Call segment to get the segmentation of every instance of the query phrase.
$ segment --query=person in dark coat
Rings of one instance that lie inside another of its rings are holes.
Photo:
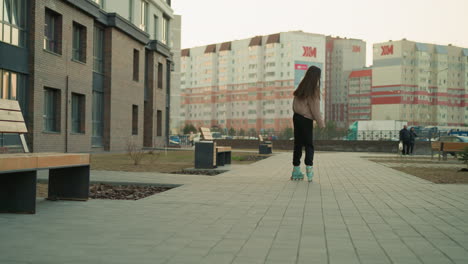
[[[418,137],[416,133],[415,134],[415,130],[414,127],[412,127],[409,132],[410,132],[410,139],[409,154],[411,154],[412,156],[413,152],[415,143],[415,138]]]
[[[408,130],[406,125],[404,125],[404,127],[399,133],[399,138],[402,143],[403,143],[403,147],[402,154],[405,155],[409,155],[409,151],[410,145],[411,140],[410,131]]]

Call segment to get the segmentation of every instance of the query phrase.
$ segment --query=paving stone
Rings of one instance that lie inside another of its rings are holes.
[[[182,184],[178,188],[137,201],[119,201],[91,200],[85,203],[68,201],[53,202],[37,199],[37,215],[0,215],[0,263],[236,263],[404,263],[468,263],[468,225],[466,221],[468,217],[468,185],[437,185],[361,158],[362,153],[338,153],[316,152],[314,183],[289,181],[291,153],[278,153],[269,158],[247,166],[233,166],[229,172],[211,177],[154,173],[91,171],[92,180],[119,182],[135,182],[165,184]],[[46,178],[45,172],[40,172],[39,179]]]

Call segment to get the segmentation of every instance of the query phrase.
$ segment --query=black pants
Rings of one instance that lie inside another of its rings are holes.
[[[410,152],[409,153],[410,149],[410,142],[408,141],[403,141],[403,147],[402,154],[404,155],[408,155]]]
[[[410,142],[409,147],[409,154],[413,154],[413,153],[415,142]]]
[[[294,145],[293,162],[293,166],[299,166],[302,154],[303,147],[305,147],[305,163],[308,167],[313,165],[314,150],[313,141],[313,120],[304,117],[300,115],[295,113],[293,117],[294,131]]]

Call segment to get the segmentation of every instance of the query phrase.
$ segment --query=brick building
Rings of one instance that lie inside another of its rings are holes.
[[[75,0],[0,0],[0,7],[7,16],[0,16],[0,27],[4,29],[0,39],[1,98],[19,101],[26,119],[28,130],[27,141],[33,151],[84,152],[105,150],[110,151],[125,150],[128,142],[133,141],[137,146],[154,147],[166,141],[167,131],[170,83],[170,73],[172,66],[172,54],[166,38],[164,43],[158,35],[145,32],[148,28],[137,27],[128,19],[117,13],[106,12],[103,1]],[[171,10],[163,17],[169,21],[173,14],[167,1],[151,1],[152,5],[162,5],[164,10]],[[0,144],[13,145],[17,143],[16,135],[2,135]],[[130,1],[136,5],[141,4],[141,17],[148,16],[151,9],[142,7],[149,2],[137,3]],[[15,32],[9,30],[10,37],[6,38],[6,29],[17,28]],[[163,23],[167,32],[169,23]]]

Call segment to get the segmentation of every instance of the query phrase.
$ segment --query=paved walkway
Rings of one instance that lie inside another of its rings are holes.
[[[184,183],[181,187],[138,201],[117,201],[91,200],[87,202],[50,201],[38,200],[37,215],[0,215],[0,263],[117,263],[243,263],[372,263],[468,263],[468,185],[437,185],[360,158],[358,153],[320,153],[316,154],[315,179],[313,183],[289,181],[291,154],[282,153],[249,166],[241,167],[217,176],[202,176],[92,171],[92,178],[163,183]]]

